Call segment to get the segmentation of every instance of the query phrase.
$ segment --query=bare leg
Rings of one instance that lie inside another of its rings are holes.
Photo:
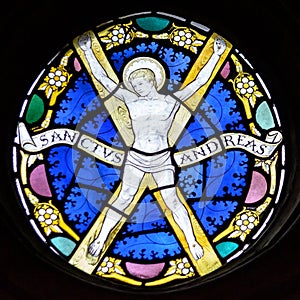
[[[122,212],[125,210],[132,201],[139,187],[141,181],[143,177],[144,173],[130,166],[125,165],[123,179],[122,187],[120,192],[118,196],[112,205],[118,210]],[[122,215],[116,211],[112,209],[108,209],[105,217],[99,234],[94,241],[90,244],[89,249],[89,253],[93,256],[99,256],[106,240],[108,236],[111,231],[117,224],[121,220]]]
[[[200,244],[196,240],[193,230],[190,218],[186,209],[179,199],[175,187],[163,189],[160,192],[167,206],[172,212],[175,221],[179,227],[180,227],[184,234],[189,247],[189,249],[195,260],[200,259],[203,255],[203,249]],[[153,174],[154,178],[157,183],[161,187],[174,183],[174,173],[170,170],[166,170],[161,172]]]

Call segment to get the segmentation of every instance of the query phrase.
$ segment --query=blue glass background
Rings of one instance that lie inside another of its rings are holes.
[[[217,232],[219,227],[232,216],[236,209],[246,186],[246,180],[248,169],[248,156],[244,152],[232,150],[215,156],[200,164],[179,169],[178,180],[178,185],[182,193],[202,225],[208,236]],[[101,163],[83,153],[66,146],[58,146],[51,149],[48,157],[49,169],[57,199],[63,203],[65,213],[69,221],[73,222],[79,233],[85,232],[114,192],[120,179],[120,169]],[[125,223],[113,245],[112,250],[114,254],[132,260],[144,260],[149,261],[162,259],[180,254],[182,250],[170,226],[162,214],[160,208],[149,191],[141,199],[130,219]],[[55,121],[57,125],[75,126],[80,131],[95,137],[99,140],[114,147],[125,150],[125,146],[104,106],[94,90],[85,73],[81,72],[80,76],[74,81],[73,86],[69,89],[56,114]],[[246,131],[240,105],[232,96],[221,80],[216,80],[187,125],[176,145],[176,152],[198,144],[223,131],[235,131],[242,132]],[[170,80],[167,89],[171,92],[178,88],[186,71],[190,68],[191,58],[181,52],[177,52],[172,48],[166,48],[154,42],[148,45],[142,43],[121,52],[112,53],[111,58],[117,71],[121,71],[123,65],[127,59],[138,53],[157,55],[169,71]]]

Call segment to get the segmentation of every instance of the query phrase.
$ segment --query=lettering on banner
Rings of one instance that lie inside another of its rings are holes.
[[[267,135],[265,140],[261,140],[253,136],[241,133],[226,133],[222,134],[219,138],[213,137],[203,144],[193,148],[183,151],[178,152],[174,154],[174,158],[179,167],[187,166],[192,164],[197,163],[208,158],[225,150],[234,149],[240,149],[249,152],[258,157],[263,158],[269,158],[276,148],[282,141],[282,134],[278,131],[272,131]]]

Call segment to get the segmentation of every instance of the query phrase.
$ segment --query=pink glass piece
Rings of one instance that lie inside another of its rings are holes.
[[[149,264],[139,264],[128,262],[126,262],[126,267],[129,273],[134,276],[139,278],[146,279],[153,278],[157,276],[162,270],[164,267],[165,263]]]
[[[79,72],[81,70],[81,66],[77,58],[75,58],[74,61],[74,67],[77,72]]]
[[[49,187],[44,164],[42,164],[38,166],[31,172],[29,180],[32,188],[37,194],[48,197],[51,197],[52,195],[51,191]]]
[[[245,203],[254,203],[258,201],[263,198],[266,193],[267,189],[267,183],[265,177],[260,173],[256,171],[253,171],[252,178],[250,185],[250,187],[246,198]]]
[[[227,78],[230,72],[230,67],[229,62],[227,62],[221,72],[221,76],[225,79]]]

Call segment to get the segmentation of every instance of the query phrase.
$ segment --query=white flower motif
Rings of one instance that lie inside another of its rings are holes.
[[[124,28],[122,27],[118,28],[118,27],[113,30],[112,29],[111,35],[112,33],[111,40],[112,42],[122,44],[124,43],[126,36]]]
[[[254,91],[253,87],[255,86],[255,82],[247,77],[243,77],[241,81],[237,84],[237,88],[239,89],[241,94],[244,95],[248,93],[248,94],[252,94]]]
[[[191,32],[187,32],[183,30],[179,30],[175,36],[174,37],[174,41],[178,43],[179,46],[184,47],[186,45],[191,45],[192,43],[192,36]]]
[[[187,258],[185,256],[182,260],[182,262],[178,264],[178,269],[182,271],[180,272],[184,275],[187,275],[189,273],[193,273],[194,271],[189,262]]]
[[[114,263],[108,258],[110,257],[105,257],[100,266],[98,270],[99,271],[103,273],[104,274],[111,273],[113,271]]]
[[[44,222],[47,226],[52,225],[54,221],[58,219],[58,216],[56,212],[54,212],[53,208],[49,207],[47,208],[43,208],[43,207],[39,209],[37,213],[38,213],[38,217],[37,218],[39,222]]]
[[[240,217],[241,218],[236,221],[236,224],[239,228],[241,231],[245,232],[245,231],[253,229],[255,227],[255,223],[256,219],[253,215],[250,215],[250,216],[245,213],[240,216]]]
[[[57,69],[53,72],[49,72],[48,76],[49,78],[49,82],[48,80],[49,85],[53,86],[60,87],[62,86],[65,81],[66,83],[67,78],[62,72],[61,70]]]
[[[44,81],[39,88],[40,90],[44,90],[47,97],[48,98],[49,98],[54,95],[56,96],[67,86],[69,79],[72,75],[69,74],[64,67],[64,66],[60,65],[60,66],[56,68],[54,67],[51,68],[48,74],[45,78]]]
[[[185,257],[183,258],[181,260],[181,258],[171,261],[170,262],[170,268],[165,275],[169,275],[168,276],[176,273],[176,274],[184,276],[190,277],[195,275],[194,271],[187,258]]]

